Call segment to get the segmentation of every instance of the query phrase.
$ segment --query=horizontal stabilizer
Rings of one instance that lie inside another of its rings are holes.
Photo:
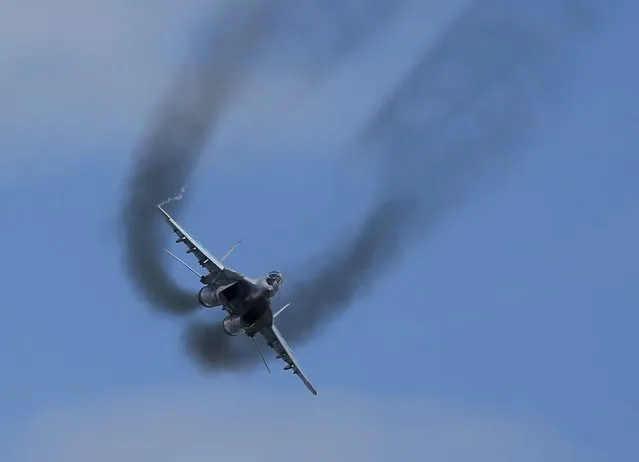
[[[240,244],[241,242],[241,240],[231,247],[227,253],[220,259],[220,262],[224,263],[227,258],[235,251]]]

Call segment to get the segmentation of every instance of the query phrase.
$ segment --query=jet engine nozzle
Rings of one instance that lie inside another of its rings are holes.
[[[198,293],[198,302],[205,307],[210,308],[215,307],[221,305],[221,302],[218,296],[217,291],[214,287],[204,286]]]
[[[223,330],[226,334],[231,336],[235,336],[244,331],[245,325],[244,321],[238,316],[227,315],[224,319],[222,323]]]

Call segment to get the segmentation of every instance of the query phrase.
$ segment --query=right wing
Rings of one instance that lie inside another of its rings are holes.
[[[224,266],[224,264],[212,255],[193,237],[172,218],[161,206],[157,206],[164,216],[165,219],[172,229],[174,233],[178,236],[177,243],[182,242],[187,246],[187,253],[191,253],[195,255],[200,265],[209,272],[211,279],[218,283],[233,282],[243,279],[242,275]]]
[[[277,357],[282,359],[288,364],[284,368],[284,370],[292,369],[294,374],[298,376],[304,384],[311,392],[313,395],[317,395],[317,391],[306,376],[301,369],[290,348],[282,335],[275,325],[270,325],[263,328],[260,332],[266,340],[268,345],[277,353]]]

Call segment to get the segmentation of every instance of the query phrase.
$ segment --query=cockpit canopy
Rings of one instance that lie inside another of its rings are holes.
[[[267,284],[268,284],[274,288],[279,288],[283,281],[283,274],[278,271],[271,271],[265,276],[265,280]]]

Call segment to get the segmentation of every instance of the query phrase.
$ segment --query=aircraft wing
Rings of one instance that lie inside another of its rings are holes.
[[[277,353],[277,357],[282,359],[288,364],[284,368],[284,370],[292,369],[294,374],[298,376],[307,388],[315,395],[317,395],[317,391],[302,371],[290,348],[280,332],[274,324],[263,328],[260,332],[266,340],[268,345]]]
[[[174,233],[178,236],[177,243],[182,242],[187,246],[187,253],[193,253],[197,259],[199,264],[218,282],[232,282],[242,279],[242,276],[238,273],[225,267],[224,264],[217,259],[193,237],[172,218],[161,206],[157,206],[164,216],[165,219],[172,229]]]

